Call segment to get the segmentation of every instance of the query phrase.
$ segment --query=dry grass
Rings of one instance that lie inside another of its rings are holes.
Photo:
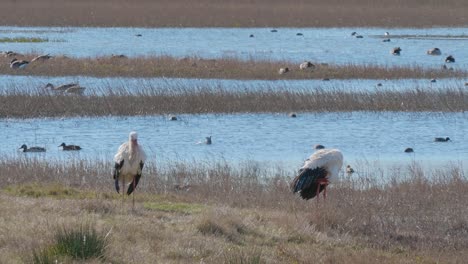
[[[399,66],[387,67],[372,65],[347,65],[341,66],[335,65],[317,64],[315,71],[299,71],[299,64],[283,61],[256,61],[252,60],[244,61],[232,58],[210,59],[191,57],[180,59],[166,56],[156,57],[122,58],[105,57],[74,59],[59,56],[45,62],[32,62],[26,68],[19,70],[10,68],[9,63],[13,57],[0,57],[0,74],[17,75],[60,76],[77,76],[75,75],[102,77],[160,77],[238,79],[263,79],[268,80],[291,79],[322,79],[326,78],[337,79],[354,79],[358,78],[369,79],[436,78],[461,77],[468,76],[467,72],[462,70],[425,69],[417,66],[411,67],[403,67]],[[30,60],[38,54],[27,54],[23,56],[16,56],[17,59]],[[286,74],[280,75],[277,71],[282,67],[287,67],[291,70]]]
[[[153,164],[148,164],[140,186],[137,190],[135,211],[131,211],[129,198],[122,206],[120,197],[113,194],[110,164],[97,162],[79,162],[66,166],[29,159],[21,160],[1,158],[0,175],[4,180],[0,183],[0,208],[2,212],[0,239],[0,263],[28,262],[34,250],[45,248],[53,243],[57,228],[79,226],[84,223],[94,223],[91,227],[100,233],[109,234],[105,257],[109,262],[129,263],[369,263],[461,263],[468,255],[468,210],[464,203],[468,198],[468,182],[464,171],[459,166],[426,172],[416,164],[391,171],[390,178],[381,183],[379,168],[367,168],[368,173],[354,180],[348,178],[330,187],[328,202],[303,201],[289,192],[287,180],[295,174],[278,169],[270,170],[254,163],[233,167],[225,163],[201,164],[175,163],[170,166],[156,169]],[[80,199],[73,196],[64,199],[48,195],[35,197],[12,191],[7,187],[37,184],[37,189],[60,185],[78,192],[95,193],[92,198]],[[192,205],[202,210],[187,212],[145,207],[144,203]],[[175,190],[173,186],[180,183],[191,184],[187,191]]]
[[[348,1],[338,0],[325,1],[317,0],[308,1],[304,0],[283,1],[277,0],[258,0],[224,1],[202,0],[195,1],[187,0],[139,0],[135,1],[115,0],[92,1],[88,0],[25,0],[3,2],[0,11],[0,24],[5,25],[30,26],[77,26],[142,27],[387,27],[422,27],[445,26],[466,26],[468,22],[466,11],[468,7],[468,2],[461,0],[429,0],[425,1],[415,0],[352,0]]]
[[[467,111],[468,99],[465,88],[436,90],[427,88],[400,92],[396,91],[355,92],[336,90],[287,91],[258,91],[234,92],[219,90],[207,90],[154,91],[140,92],[136,94],[123,93],[100,96],[82,96],[56,95],[45,93],[41,95],[10,94],[0,95],[0,118],[54,117],[73,116],[101,116],[116,115],[121,116],[165,114],[174,113],[189,113],[193,114],[206,113],[282,112],[298,111],[303,112],[321,112],[376,111],[403,111],[414,112],[427,111],[458,112]]]

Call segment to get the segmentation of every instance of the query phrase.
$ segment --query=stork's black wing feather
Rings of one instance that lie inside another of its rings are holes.
[[[114,166],[113,173],[113,178],[115,182],[115,188],[118,194],[120,189],[119,185],[119,181],[120,171],[124,163],[124,160],[123,160],[118,163],[116,162]]]
[[[307,200],[315,197],[317,193],[318,183],[316,182],[320,179],[326,178],[328,172],[323,168],[318,167],[314,169],[306,168],[300,170],[298,176],[297,175],[291,184],[291,189],[294,193],[299,192],[302,198]],[[319,191],[320,192],[326,187],[322,185]]]

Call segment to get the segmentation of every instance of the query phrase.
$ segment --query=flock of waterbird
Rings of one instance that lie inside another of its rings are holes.
[[[43,63],[48,60],[54,58],[54,57],[48,54],[44,55],[40,55],[35,57],[30,61],[23,60],[19,60],[15,57],[19,56],[23,56],[21,54],[12,51],[8,51],[4,52],[0,52],[0,55],[3,55],[5,57],[14,57],[10,62],[10,69],[23,69],[31,63]],[[77,83],[72,83],[55,86],[51,83],[47,83],[44,88],[54,92],[74,94],[82,95],[86,88],[81,86]]]
[[[312,71],[317,67],[309,61],[305,61],[299,65],[299,69],[303,71],[308,70]],[[430,49],[426,51],[426,54],[436,56],[442,55],[442,51],[436,47]],[[402,51],[401,47],[395,47],[390,50],[390,53],[393,55],[400,56]],[[282,75],[290,72],[289,67],[282,67],[278,70],[278,74]],[[448,55],[445,59],[445,63],[455,63],[455,59],[453,55]],[[381,41],[385,42],[391,42],[390,35],[390,33],[386,32],[383,34],[387,37]],[[365,38],[356,32],[352,32],[351,35],[356,38]],[[450,68],[443,64],[441,69],[450,70],[454,70],[450,66]],[[298,33],[297,35],[302,37],[303,33]],[[329,79],[325,77],[324,81],[328,81]],[[270,32],[277,32],[276,30],[274,31],[273,30]],[[253,35],[250,36],[253,37]]]

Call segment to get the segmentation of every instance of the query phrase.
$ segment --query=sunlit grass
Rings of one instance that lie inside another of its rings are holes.
[[[202,212],[205,207],[204,205],[191,203],[163,202],[145,202],[143,205],[144,208],[151,210],[174,213],[193,214]]]

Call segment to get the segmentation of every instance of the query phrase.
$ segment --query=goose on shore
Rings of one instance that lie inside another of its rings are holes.
[[[85,87],[81,87],[78,83],[72,83],[61,85],[56,87],[52,84],[51,83],[47,83],[45,87],[45,88],[49,88],[54,91],[58,91],[77,94],[82,94],[86,88]]]
[[[62,147],[63,150],[66,151],[80,150],[83,149],[79,146],[77,145],[67,145],[64,143],[63,143],[57,147]]]
[[[26,144],[24,144],[18,149],[22,151],[20,152],[46,152],[46,149],[42,147],[32,147],[28,148]]]
[[[33,62],[38,61],[43,62],[52,58],[53,57],[48,54],[44,55],[41,55],[36,57],[31,60],[31,62]]]
[[[315,69],[315,65],[309,61],[305,61],[299,65],[300,70],[313,70]]]
[[[22,60],[18,60],[15,58],[10,61],[10,68],[15,69],[21,69],[26,67],[29,63],[28,61]]]
[[[326,197],[326,189],[330,182],[332,182],[338,178],[338,174],[343,164],[343,156],[340,150],[334,149],[321,149],[312,154],[305,162],[299,171],[299,173],[293,180],[290,185],[290,187],[293,193],[299,193],[302,198],[306,200],[311,199],[317,196],[317,202],[319,197],[319,193],[323,191],[325,199]]]
[[[278,72],[280,75],[284,74],[288,72],[289,72],[289,68],[287,67],[283,68],[280,68]]]

